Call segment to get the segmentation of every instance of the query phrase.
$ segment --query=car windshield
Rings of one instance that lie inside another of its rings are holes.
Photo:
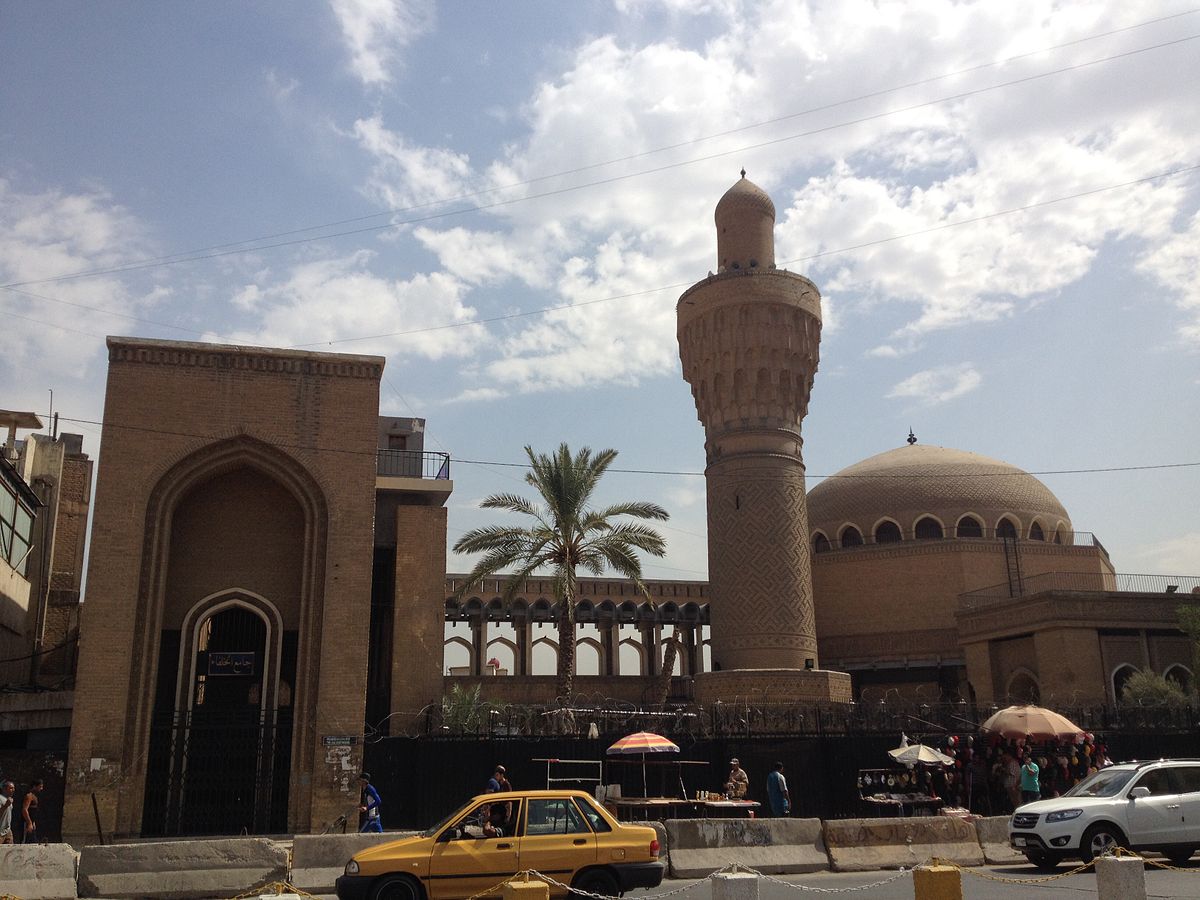
[[[446,826],[461,816],[467,807],[461,806],[435,824],[420,833],[420,837],[433,837]]]
[[[1117,795],[1128,783],[1136,773],[1136,770],[1122,770],[1106,769],[1098,772],[1088,777],[1067,791],[1063,796],[1068,797],[1112,797]]]

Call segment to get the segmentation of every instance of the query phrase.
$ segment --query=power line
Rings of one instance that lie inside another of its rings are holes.
[[[1151,19],[996,60],[843,99],[759,122],[608,160],[463,194],[359,216],[179,252],[140,259],[138,263],[164,262],[178,258],[319,230],[466,200],[505,190],[509,190],[634,160],[779,123],[971,73],[999,67],[1031,57],[1196,14],[1200,8],[1188,10]],[[87,270],[64,276],[72,278],[101,274],[102,270]]]
[[[187,262],[195,262],[387,230],[469,213],[475,213],[606,185],[714,160],[861,124],[1054,76],[1196,40],[1200,33],[1156,44],[980,88],[965,91],[802,132],[728,150],[637,171],[509,199],[409,218],[401,221],[361,227],[321,235],[257,244],[251,247],[238,246],[193,254],[184,254],[45,278],[0,285],[4,289],[155,268]]]
[[[1094,188],[1072,194],[994,212],[856,244],[780,261],[780,265],[806,262],[952,228],[976,223],[1162,179],[1189,173],[1200,169],[1200,163],[1116,184]],[[606,302],[690,287],[695,282],[680,282],[632,292],[490,317],[407,330],[293,345],[292,349],[332,345],[412,335],[523,318],[562,310],[575,309]]]
[[[933,478],[978,478],[1110,473],[1177,469],[1200,467],[1200,461],[1189,462],[1048,470],[1031,470],[984,472],[961,472],[933,467],[923,474],[841,474],[823,475],[806,473],[806,479],[885,480],[913,480]],[[60,415],[60,421],[134,431],[142,433],[192,438],[215,442],[227,440],[231,435],[190,432],[146,426],[75,418]],[[322,446],[271,440],[271,445],[283,449],[303,451],[309,453],[335,453],[356,456],[377,456],[380,449],[362,450],[340,446]],[[612,473],[663,476],[704,477],[706,473],[698,471],[628,468],[611,467],[607,471]],[[454,464],[529,469],[530,465],[525,463],[450,457]]]

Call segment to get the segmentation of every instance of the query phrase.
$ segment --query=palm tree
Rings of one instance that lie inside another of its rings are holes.
[[[460,597],[485,578],[515,567],[505,584],[504,601],[509,603],[523,581],[539,569],[550,568],[561,612],[558,623],[558,694],[568,702],[572,698],[575,640],[575,607],[577,595],[577,567],[599,576],[608,568],[631,580],[648,599],[649,593],[642,581],[638,550],[660,557],[665,554],[665,540],[656,530],[636,522],[612,521],[620,517],[665,520],[670,516],[660,505],[646,502],[624,502],[593,511],[588,505],[598,482],[618,454],[610,448],[594,455],[586,446],[573,455],[565,442],[552,454],[535,453],[529,445],[524,448],[532,468],[524,478],[539,494],[542,505],[512,494],[492,495],[482,501],[481,508],[506,510],[530,517],[534,521],[527,527],[495,525],[468,531],[454,544],[454,552],[483,554],[456,593]]]

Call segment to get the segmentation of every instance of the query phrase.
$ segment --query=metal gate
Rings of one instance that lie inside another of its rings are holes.
[[[266,669],[278,667],[288,679],[294,666],[294,632],[269,640],[266,620],[243,605],[222,607],[199,623],[194,648],[181,654],[180,632],[164,633],[160,654],[160,685],[151,725],[142,831],[147,836],[220,834],[225,835],[281,833],[286,831],[293,714],[290,705],[279,706],[278,688]],[[179,671],[182,689],[177,697],[170,685],[170,673]]]

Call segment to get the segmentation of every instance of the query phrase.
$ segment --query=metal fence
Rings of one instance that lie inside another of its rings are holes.
[[[1180,600],[1200,600],[1200,580],[1200,576],[1185,576],[1083,572],[1053,572],[1023,577],[1019,597],[1049,592],[1126,593],[1177,595]],[[1009,583],[1005,582],[964,593],[959,598],[959,609],[967,611],[1000,602],[1015,599]]]
[[[380,449],[377,453],[377,475],[382,476],[416,478],[438,480],[450,480],[450,457],[448,453]]]
[[[619,731],[588,737],[509,737],[496,735],[432,737],[418,740],[395,737],[368,742],[364,749],[366,766],[383,798],[384,828],[423,828],[433,823],[471,797],[484,792],[487,779],[497,764],[505,765],[508,777],[516,789],[545,788],[547,775],[546,759],[604,761],[602,778],[606,784],[620,784],[623,796],[643,796],[641,760],[622,762],[606,758],[605,749],[626,732]],[[898,745],[901,732],[944,747],[948,734],[913,723],[888,731],[816,735],[734,735],[700,737],[687,733],[666,732],[682,748],[678,758],[689,763],[683,767],[659,758],[647,762],[646,791],[652,796],[691,796],[696,790],[720,790],[729,770],[729,760],[736,756],[750,776],[749,798],[766,805],[765,780],[775,761],[784,762],[795,817],[831,819],[878,815],[878,810],[861,799],[857,783],[858,771],[891,764],[885,752]],[[1110,730],[1095,733],[1115,760],[1200,756],[1200,734],[1193,730]],[[1004,810],[992,807],[983,787],[970,804],[977,813],[998,814]],[[596,782],[584,780],[597,770],[576,766],[560,774],[582,776],[576,787],[591,792]],[[962,726],[951,731],[962,739],[978,730]],[[574,786],[556,781],[555,787]]]
[[[1046,532],[1041,537],[1016,534],[1014,530],[989,528],[966,528],[951,526],[939,532],[902,534],[899,530],[880,534],[860,533],[855,529],[852,534],[839,539],[829,538],[819,539],[814,547],[815,552],[821,553],[916,541],[932,543],[943,541],[984,540],[988,541],[1007,540],[1020,543],[1052,544],[1073,547],[1095,547],[1107,553],[1103,545],[1093,532],[1075,531]]]

